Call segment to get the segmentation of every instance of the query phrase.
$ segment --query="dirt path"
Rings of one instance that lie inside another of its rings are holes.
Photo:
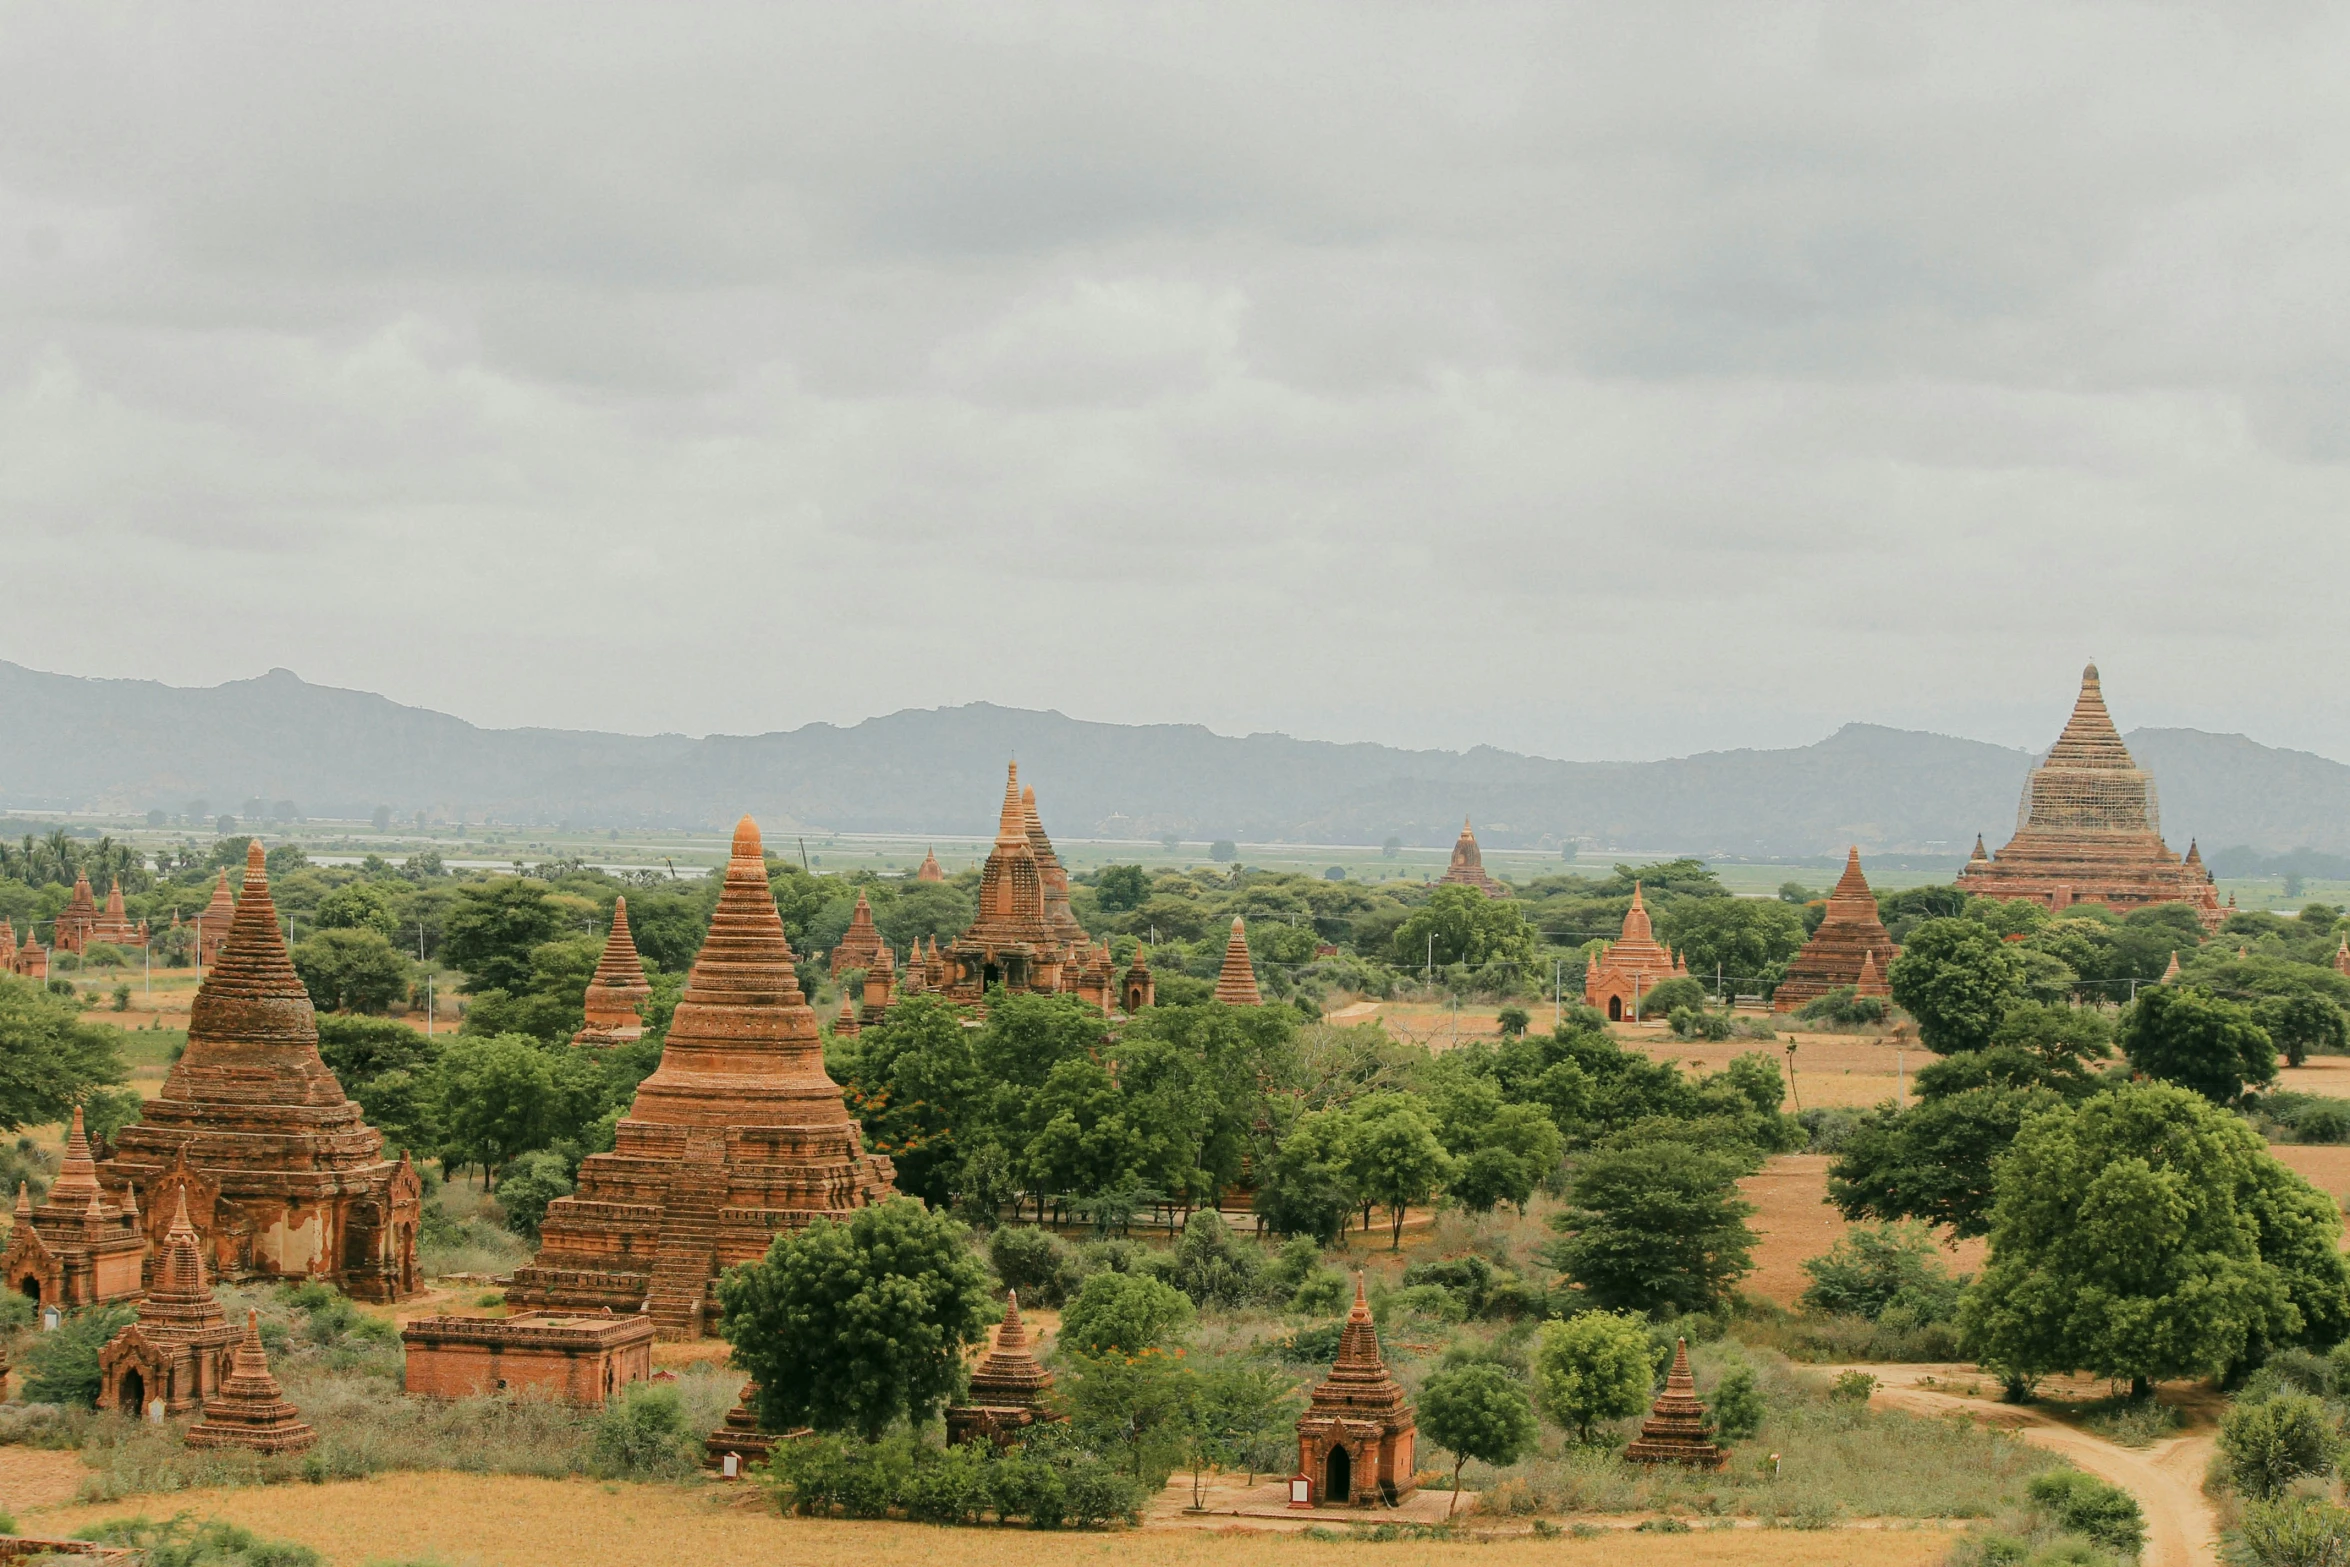
[[[1830,1374],[1857,1369],[1877,1377],[1881,1385],[1871,1404],[1936,1416],[1958,1412],[1984,1423],[2015,1430],[2026,1441],[2067,1458],[2083,1470],[2133,1493],[2145,1514],[2148,1537],[2140,1567],[2218,1567],[2216,1515],[2200,1488],[2216,1443],[2209,1420],[2195,1420],[2199,1410],[2189,1409],[2191,1423],[2185,1433],[2140,1449],[2123,1447],[2058,1420],[2038,1409],[1914,1385],[1919,1381],[1997,1386],[1970,1366],[1868,1366],[1818,1368]]]

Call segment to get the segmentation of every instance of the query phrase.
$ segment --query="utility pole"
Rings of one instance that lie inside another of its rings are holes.
[[[1554,1029],[1563,1025],[1563,960],[1554,957]]]

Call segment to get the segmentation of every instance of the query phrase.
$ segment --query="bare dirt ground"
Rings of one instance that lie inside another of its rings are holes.
[[[89,1472],[78,1452],[35,1449],[18,1445],[0,1446],[0,1510],[19,1515],[28,1510],[70,1503],[77,1494],[82,1480]]]
[[[175,1494],[144,1510],[227,1518],[264,1535],[307,1543],[340,1565],[425,1558],[476,1567],[638,1567],[645,1563],[735,1567],[742,1562],[787,1562],[799,1567],[933,1567],[944,1551],[962,1567],[1073,1567],[1114,1559],[1124,1567],[1294,1567],[1301,1545],[1293,1536],[1243,1520],[1214,1529],[1150,1529],[1113,1535],[1004,1529],[945,1530],[913,1524],[807,1520],[780,1516],[765,1492],[749,1487],[639,1485],[439,1473],[407,1473],[359,1481]],[[1519,1537],[1477,1542],[1395,1541],[1379,1548],[1387,1567],[1441,1567],[1474,1561],[1484,1567],[1548,1567],[1557,1562],[1666,1567],[1925,1567],[1948,1551],[1947,1531],[1931,1530],[1744,1531],[1653,1536],[1608,1532],[1590,1539]],[[140,1512],[137,1502],[45,1509],[19,1518],[23,1527],[51,1537],[96,1521]]]
[[[1760,1172],[1740,1182],[1741,1193],[1759,1210],[1748,1221],[1761,1240],[1752,1257],[1756,1268],[1740,1285],[1747,1292],[1792,1308],[1810,1280],[1800,1263],[1829,1251],[1850,1227],[1836,1208],[1826,1202],[1826,1171],[1832,1160],[1828,1155],[1796,1154],[1769,1158]],[[1944,1249],[1945,1259],[1955,1271],[1970,1273],[1981,1270],[1987,1251],[1985,1242],[1972,1239]]]
[[[2165,1385],[2156,1396],[2179,1408],[2185,1423],[2180,1434],[2141,1449],[2121,1447],[2062,1419],[2065,1401],[2097,1399],[2107,1392],[2105,1385],[2086,1378],[2043,1383],[2041,1405],[2020,1406],[1997,1403],[1998,1384],[1969,1365],[1871,1365],[1820,1368],[1830,1373],[1856,1369],[1868,1372],[1882,1383],[1872,1404],[1931,1416],[1956,1413],[2016,1432],[2023,1440],[2064,1456],[2083,1470],[2124,1488],[2137,1497],[2146,1517],[2148,1540],[2140,1567],[2217,1567],[2218,1520],[2201,1487],[2215,1444],[2219,1396],[2200,1385]]]

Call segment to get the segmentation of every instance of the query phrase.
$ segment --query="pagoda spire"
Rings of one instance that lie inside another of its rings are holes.
[[[1237,916],[1233,919],[1221,970],[1214,991],[1215,1000],[1236,1006],[1261,1006],[1262,998],[1257,985],[1247,943],[1243,919]]]
[[[2074,709],[2045,763],[2046,767],[2130,770],[2136,767],[2104,703],[2097,667],[2093,662],[2084,668],[2081,687]]]

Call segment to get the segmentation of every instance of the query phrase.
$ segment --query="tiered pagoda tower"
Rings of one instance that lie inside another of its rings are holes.
[[[944,1415],[950,1445],[985,1438],[1007,1445],[1019,1431],[1041,1419],[1053,1418],[1041,1409],[1042,1397],[1052,1387],[1054,1377],[1035,1360],[1018,1308],[1016,1291],[1012,1291],[989,1352],[972,1371],[964,1401],[946,1408]]]
[[[70,1309],[140,1296],[148,1245],[135,1204],[111,1201],[100,1185],[80,1106],[75,1105],[61,1168],[43,1203],[35,1207],[21,1182],[16,1197],[15,1220],[5,1252],[0,1252],[0,1280],[47,1308]]]
[[[915,874],[915,880],[923,882],[944,882],[945,874],[935,856],[934,849],[926,849],[925,857]]]
[[[230,1367],[216,1392],[206,1398],[201,1419],[184,1433],[185,1446],[200,1448],[242,1447],[266,1455],[300,1453],[316,1442],[316,1429],[298,1419],[298,1409],[286,1400],[269,1368],[257,1325],[257,1312],[249,1308],[247,1328],[233,1350]]]
[[[226,945],[233,924],[235,903],[230,891],[228,875],[225,867],[220,873],[216,886],[207,905],[198,915],[196,923],[196,961],[199,967],[209,967],[217,960],[220,952]]]
[[[597,968],[585,991],[583,1027],[572,1037],[573,1045],[603,1047],[634,1043],[644,1035],[639,1008],[652,995],[628,923],[625,897],[616,897],[611,927]]]
[[[1865,969],[1881,994],[1883,971],[1898,953],[1881,921],[1875,897],[1863,874],[1856,846],[1849,848],[1847,866],[1829,898],[1823,921],[1790,964],[1774,995],[1773,1011],[1787,1013],[1845,986],[1859,986]]]
[[[160,1400],[167,1418],[190,1413],[219,1391],[231,1367],[233,1348],[240,1336],[214,1298],[200,1239],[189,1220],[183,1193],[179,1197],[154,1271],[155,1283],[139,1305],[137,1319],[117,1333],[99,1352],[101,1387],[96,1406],[140,1419],[153,1401]]]
[[[849,928],[831,954],[829,972],[835,978],[849,969],[864,970],[871,966],[877,958],[882,945],[866,893],[859,889]]]
[[[78,873],[67,904],[53,923],[51,948],[79,954],[84,950],[98,922],[98,911],[86,873]]]
[[[1155,1004],[1155,979],[1148,965],[1146,943],[1138,941],[1129,964],[1123,972],[1120,983],[1120,1007],[1129,1017]]]
[[[1300,1475],[1309,1483],[1309,1505],[1320,1507],[1382,1500],[1391,1506],[1416,1489],[1416,1420],[1404,1392],[1385,1366],[1359,1274],[1355,1299],[1342,1333],[1338,1354],[1330,1376],[1313,1391],[1307,1410],[1297,1423]]]
[[[187,1047],[138,1121],[122,1130],[98,1176],[110,1191],[137,1194],[158,1251],[181,1194],[215,1273],[232,1279],[265,1276],[330,1281],[358,1299],[401,1299],[419,1291],[415,1250],[422,1186],[407,1156],[385,1158],[382,1139],[321,1059],[313,1007],[289,960],[267,883],[262,848],[253,843],[228,943],[193,999]]]
[[[1246,938],[1244,920],[1236,915],[1232,922],[1220,973],[1214,989],[1214,1000],[1233,1006],[1259,1006],[1263,1004]]]
[[[110,883],[109,894],[98,920],[89,933],[90,941],[118,946],[145,946],[149,937],[144,922],[134,927],[128,919],[120,881],[116,879]]]
[[[1448,868],[1440,879],[1440,884],[1469,885],[1489,897],[1505,897],[1510,895],[1509,889],[1485,871],[1471,822],[1464,817],[1464,825],[1452,851]]]
[[[713,1309],[712,1282],[725,1267],[762,1257],[776,1233],[883,1200],[893,1192],[890,1160],[866,1153],[836,1085],[825,1073],[817,1020],[799,990],[792,953],[768,883],[758,829],[747,816],[737,827],[720,900],[664,1043],[661,1065],[640,1085],[612,1152],[592,1155],[581,1166],[576,1192],[549,1205],[537,1259],[517,1273],[507,1298],[513,1306],[650,1311],[665,1339],[699,1338]]]
[[[2135,764],[2104,704],[2097,667],[2087,666],[2073,713],[2045,760],[2027,775],[2015,835],[1997,854],[1984,857],[1980,847],[1959,875],[1958,886],[1970,894],[2006,899],[2029,898],[2057,912],[2080,903],[2096,903],[2120,913],[2159,903],[2180,902],[2194,907],[2206,930],[2216,930],[2224,918],[2216,888],[2197,851],[2185,863],[2162,841],[2155,781]]]
[[[1604,1009],[1611,1022],[1637,1016],[1641,998],[1666,980],[1687,975],[1686,963],[1655,940],[1640,884],[1636,882],[1631,906],[1627,911],[1619,940],[1605,947],[1586,969],[1585,1003]]]
[[[979,1003],[990,986],[1000,984],[1009,992],[1056,992],[1075,988],[1083,936],[1067,906],[1067,879],[1035,819],[1033,795],[1022,795],[1015,762],[1009,769],[997,838],[982,871],[977,920],[947,948],[943,989],[950,1001]]]
[[[1626,1449],[1627,1461],[1646,1463],[1674,1463],[1715,1470],[1724,1467],[1728,1454],[1711,1440],[1711,1426],[1694,1391],[1694,1380],[1687,1355],[1686,1340],[1677,1340],[1676,1354],[1663,1394],[1656,1400],[1638,1438]]]

